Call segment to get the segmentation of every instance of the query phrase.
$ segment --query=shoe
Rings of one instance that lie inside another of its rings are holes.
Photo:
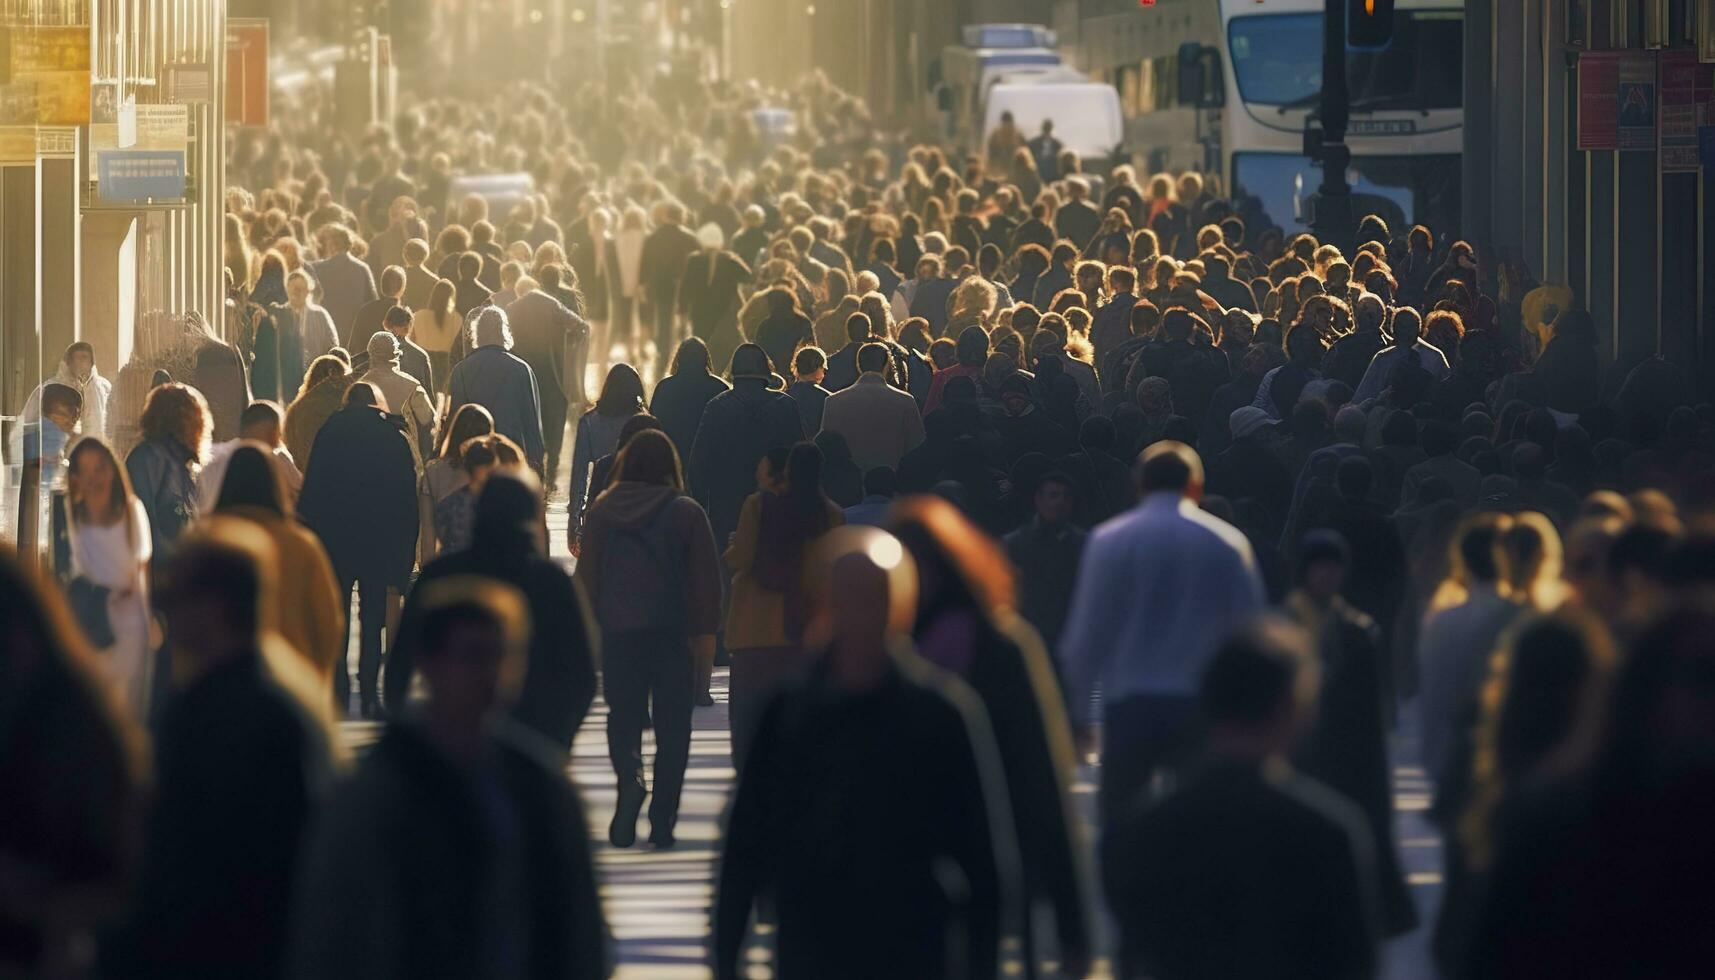
[[[384,712],[378,697],[374,695],[367,695],[362,698],[360,711],[363,719],[372,721],[384,719]]]
[[[710,693],[702,692],[695,697],[695,705],[701,707],[713,706],[715,702]]]
[[[618,801],[615,813],[609,828],[609,841],[615,848],[629,848],[636,842],[636,822],[641,809],[644,797],[641,793],[633,794],[622,793]]]
[[[676,838],[671,831],[652,830],[648,840],[651,846],[658,850],[672,849],[676,844]]]

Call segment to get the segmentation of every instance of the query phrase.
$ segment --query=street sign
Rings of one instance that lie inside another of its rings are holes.
[[[99,199],[108,202],[142,203],[152,201],[174,203],[182,202],[186,195],[186,156],[185,151],[115,150],[101,153],[98,192]]]

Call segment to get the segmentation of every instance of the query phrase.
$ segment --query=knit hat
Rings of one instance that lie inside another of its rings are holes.
[[[1262,409],[1252,406],[1244,406],[1232,412],[1229,418],[1229,426],[1232,437],[1236,440],[1244,438],[1268,424],[1269,416]]]

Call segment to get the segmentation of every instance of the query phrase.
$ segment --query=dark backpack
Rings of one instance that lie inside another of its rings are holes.
[[[670,500],[643,526],[632,528],[610,528],[603,548],[598,617],[604,631],[612,633],[674,631],[684,627],[686,602],[675,531],[671,517],[675,502]]]

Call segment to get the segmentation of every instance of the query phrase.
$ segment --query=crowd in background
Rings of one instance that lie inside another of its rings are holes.
[[[11,557],[0,565],[0,783],[21,806],[0,807],[0,962],[29,976],[602,976],[610,966],[587,825],[564,758],[600,687],[619,802],[606,841],[631,848],[647,800],[650,845],[673,848],[694,717],[724,661],[736,768],[710,931],[716,976],[741,976],[753,922],[768,923],[777,973],[812,977],[1086,975],[1101,954],[1125,977],[1373,976],[1383,939],[1429,927],[1445,977],[1686,976],[1714,960],[1701,893],[1715,808],[1714,415],[1697,380],[1659,358],[1616,368],[1570,293],[1433,229],[1364,218],[1350,243],[1260,226],[1214,177],[1085,170],[1051,135],[1002,130],[975,156],[898,141],[849,96],[813,77],[789,95],[729,84],[552,93],[528,86],[407,106],[393,126],[345,138],[313,92],[230,145],[224,312],[153,322],[110,384],[83,343],[39,393],[22,457],[43,485],[64,486],[69,563],[54,586]],[[1445,855],[1443,903],[1423,924],[1400,867],[1389,754],[1402,730],[1419,732]],[[1093,847],[1069,793],[1082,753],[1100,753],[1101,797]],[[347,715],[387,721],[381,741],[352,765],[333,725]],[[531,176],[503,210],[459,181],[492,173]],[[549,557],[545,505],[565,502],[574,572]],[[787,136],[758,125],[756,110],[783,98],[797,117]],[[1095,947],[1096,895],[1119,927],[1115,950]],[[356,594],[357,657],[345,625]]]

